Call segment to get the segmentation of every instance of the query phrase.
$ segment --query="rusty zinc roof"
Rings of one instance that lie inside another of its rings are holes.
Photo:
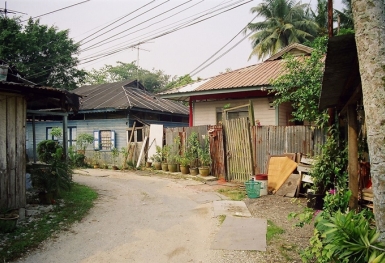
[[[164,99],[145,90],[143,86],[135,80],[133,81],[124,81],[113,83],[109,83],[83,86],[74,90],[73,92],[82,96],[80,110],[108,110],[113,109],[117,110],[126,109],[142,109],[170,113],[188,115],[188,108],[181,103]]]
[[[272,80],[280,76],[284,71],[284,61],[282,60],[282,56],[287,53],[291,53],[296,56],[310,54],[312,50],[311,48],[298,44],[293,44],[281,50],[264,62],[253,65],[221,74],[211,78],[203,80],[167,91],[160,94],[163,98],[168,98],[178,100],[187,100],[189,96],[217,93],[226,93],[244,91],[255,89],[269,88],[271,80]]]

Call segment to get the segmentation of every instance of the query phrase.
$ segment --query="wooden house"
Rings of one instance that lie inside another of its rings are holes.
[[[163,99],[147,91],[141,83],[135,80],[133,81],[123,81],[115,83],[109,83],[83,86],[76,89],[72,92],[81,96],[80,109],[76,114],[72,114],[68,116],[68,145],[75,145],[78,134],[86,133],[94,136],[94,143],[86,148],[86,155],[90,161],[95,152],[99,152],[102,163],[111,164],[111,152],[113,148],[121,149],[127,146],[132,133],[132,145],[133,153],[130,159],[136,160],[139,155],[145,137],[149,134],[149,124],[161,124],[165,127],[182,127],[188,125],[188,108],[183,103]],[[61,127],[63,121],[59,118],[49,117],[51,118],[41,118],[39,122],[36,122],[37,136],[36,138],[37,142],[49,139],[54,139],[50,133],[52,127]],[[31,134],[31,127],[28,127],[28,134]]]
[[[254,113],[256,125],[268,126],[269,125],[292,125],[290,121],[291,117],[292,108],[289,103],[282,104],[277,107],[273,107],[274,94],[269,93],[271,80],[276,78],[284,72],[284,66],[283,56],[289,53],[295,56],[310,55],[312,50],[311,48],[300,44],[293,44],[283,49],[262,63],[224,73],[217,76],[180,87],[161,93],[160,96],[164,98],[188,102],[190,107],[189,114],[189,126],[210,125],[216,125],[222,121],[222,113],[225,108],[236,108],[227,113],[229,119],[233,119],[248,116],[248,108],[239,106],[248,104],[251,99],[254,107]]]
[[[78,96],[74,96],[66,91],[56,89],[48,87],[41,87],[34,85],[25,84],[6,81],[0,81],[0,209],[12,209],[25,207],[26,203],[26,138],[26,122],[27,114],[41,113],[45,110],[55,108],[60,110],[59,114],[69,110],[76,111],[78,103]],[[31,136],[31,145],[35,145],[32,138]]]

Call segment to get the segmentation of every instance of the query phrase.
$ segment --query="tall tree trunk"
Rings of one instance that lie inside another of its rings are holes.
[[[368,144],[371,167],[372,184],[374,197],[373,204],[377,229],[381,235],[381,240],[385,240],[385,0],[352,0],[352,7],[358,55],[360,72],[362,84],[363,98],[367,128]]]

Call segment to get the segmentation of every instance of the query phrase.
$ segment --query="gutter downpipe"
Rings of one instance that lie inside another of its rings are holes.
[[[192,127],[193,125],[193,114],[192,99],[190,95],[189,100],[189,127]]]

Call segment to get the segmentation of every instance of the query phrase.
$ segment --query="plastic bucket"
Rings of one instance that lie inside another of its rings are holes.
[[[263,196],[268,194],[268,175],[266,174],[259,174],[255,175],[255,180],[256,182],[260,182],[261,184],[260,192],[260,196]]]
[[[252,180],[250,181],[245,182],[246,191],[249,198],[256,198],[260,197],[261,182],[257,182],[257,181]]]

